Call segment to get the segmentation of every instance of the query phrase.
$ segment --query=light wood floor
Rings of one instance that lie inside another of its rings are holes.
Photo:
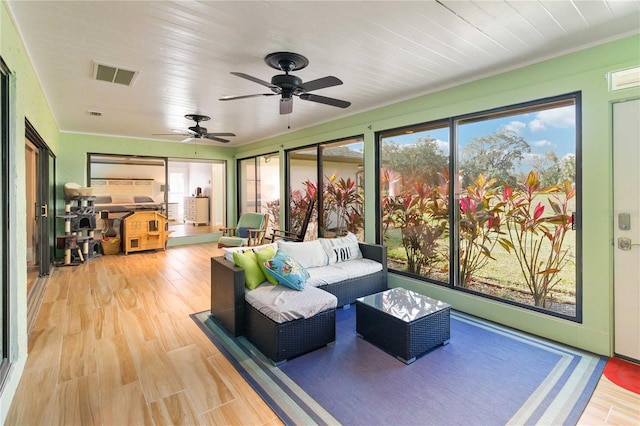
[[[192,223],[170,222],[168,229],[172,231],[171,238],[186,236],[190,236],[213,233],[219,232],[219,226],[209,225],[204,225],[196,226]]]
[[[221,253],[214,242],[196,245],[170,247],[166,252],[160,251],[98,257],[76,267],[57,268],[50,278],[41,309],[29,338],[29,358],[6,422],[7,425],[43,425],[226,424],[279,425],[280,421],[190,319],[189,314],[210,308],[210,257]],[[640,396],[615,386],[603,378],[579,424],[587,425],[640,425]]]
[[[58,425],[203,424],[282,424],[276,416],[241,377],[190,318],[189,314],[210,308],[210,257],[220,253],[214,243],[175,247],[162,251],[98,257],[76,267],[57,268],[50,278],[39,314],[29,339],[29,359],[7,418],[6,425]]]

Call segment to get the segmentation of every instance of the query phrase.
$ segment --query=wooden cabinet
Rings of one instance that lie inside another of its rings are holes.
[[[126,255],[130,252],[157,249],[165,249],[168,238],[171,231],[168,231],[168,219],[163,215],[154,211],[140,211],[133,212],[123,217],[121,227],[121,234],[123,242],[123,250]]]
[[[209,197],[185,197],[184,206],[184,222],[193,222],[196,226],[201,224],[208,225],[209,223]]]

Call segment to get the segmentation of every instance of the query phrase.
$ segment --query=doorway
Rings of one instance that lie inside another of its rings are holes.
[[[53,205],[55,198],[55,157],[45,142],[28,120],[25,120],[25,143],[27,222],[27,263],[29,270],[29,276],[41,277],[49,275],[53,262],[54,217],[49,215],[49,212],[55,212],[55,205]]]
[[[616,103],[613,106],[613,121],[614,219],[614,353],[625,358],[640,361],[640,121],[640,99]]]
[[[25,159],[26,177],[25,181],[26,201],[26,213],[27,279],[27,313],[28,331],[32,328],[43,298],[46,280],[52,268],[54,258],[55,218],[55,169],[55,157],[45,142],[28,120],[25,120]]]
[[[220,228],[226,226],[226,162],[217,160],[204,160],[171,158],[168,162],[167,170],[168,180],[167,198],[169,215],[169,229],[173,231],[171,237],[187,237],[205,234],[216,234]]]
[[[25,138],[25,164],[26,174],[25,181],[26,193],[26,203],[27,207],[26,211],[27,245],[27,294],[30,293],[37,279],[40,275],[38,257],[37,253],[38,241],[36,209],[37,203],[37,184],[37,169],[39,150],[35,145]]]

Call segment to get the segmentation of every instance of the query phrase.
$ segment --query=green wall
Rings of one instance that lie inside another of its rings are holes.
[[[613,302],[612,295],[612,176],[611,103],[621,100],[640,97],[640,88],[628,89],[613,93],[609,92],[605,74],[611,71],[640,65],[640,36],[636,35],[613,42],[490,77],[481,79],[386,107],[347,117],[343,119],[258,142],[238,149],[238,157],[272,151],[274,147],[278,148],[284,161],[284,150],[298,146],[361,134],[365,135],[365,200],[366,241],[375,241],[375,202],[376,190],[373,166],[375,135],[377,131],[449,117],[577,91],[582,91],[582,142],[583,204],[582,209],[583,231],[583,324],[573,322],[519,309],[515,307],[393,274],[389,278],[390,286],[403,286],[449,302],[456,309],[532,333],[605,355],[612,355]]]
[[[27,330],[26,220],[25,171],[25,118],[27,118],[53,151],[57,154],[59,142],[58,127],[54,119],[21,39],[3,1],[0,5],[0,55],[10,70],[10,152],[9,156],[10,194],[10,227],[9,231],[10,246],[12,251],[9,275],[9,297],[8,304],[11,327],[9,339],[11,350],[9,357],[11,367],[0,394],[0,423],[4,423],[6,416],[26,362],[28,345]]]

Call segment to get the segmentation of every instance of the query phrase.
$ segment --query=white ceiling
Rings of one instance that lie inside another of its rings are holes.
[[[183,136],[151,136],[194,125],[182,117],[193,112],[212,116],[212,120],[203,124],[211,132],[233,132],[232,147],[344,117],[474,79],[631,34],[640,32],[640,1],[445,1],[206,1],[202,2],[110,1],[7,1],[9,6],[61,131],[125,136],[148,139],[183,140]],[[280,115],[277,95],[222,102],[219,97],[270,92],[266,87],[230,74],[239,71],[267,81],[278,72],[264,64],[264,55],[280,51],[296,52],[309,58],[309,67],[293,73],[306,81],[332,75],[341,79],[345,84],[312,93],[351,101],[347,110],[295,98],[292,115]],[[93,60],[141,72],[131,87],[92,79]],[[103,112],[101,118],[89,115],[88,110]]]

